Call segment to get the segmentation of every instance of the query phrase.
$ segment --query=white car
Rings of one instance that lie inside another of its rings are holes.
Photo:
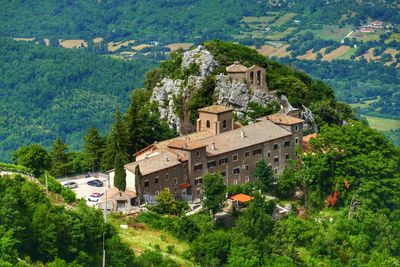
[[[88,197],[88,201],[91,202],[98,202],[99,200],[99,195],[95,194],[92,194]]]
[[[78,184],[77,183],[73,181],[71,181],[63,183],[63,186],[71,189],[78,188]]]

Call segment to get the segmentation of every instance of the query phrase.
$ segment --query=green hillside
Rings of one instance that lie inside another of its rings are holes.
[[[39,143],[48,147],[58,135],[75,149],[80,149],[83,135],[90,126],[96,126],[103,132],[107,130],[113,118],[113,112],[116,106],[127,108],[130,92],[135,88],[141,86],[144,73],[156,63],[151,59],[138,59],[127,62],[80,51],[40,46],[33,43],[17,42],[0,38],[0,159],[10,161],[10,153],[24,144]]]

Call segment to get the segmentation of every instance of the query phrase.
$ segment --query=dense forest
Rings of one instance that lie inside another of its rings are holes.
[[[123,38],[128,38],[145,41],[154,40],[163,42],[200,41],[218,38],[226,40],[232,39],[231,35],[240,33],[239,21],[245,16],[265,16],[268,11],[281,12],[295,12],[299,14],[298,18],[306,29],[315,24],[336,24],[340,19],[342,24],[358,25],[369,18],[380,19],[400,25],[400,17],[392,1],[380,1],[376,0],[365,2],[343,0],[331,2],[310,0],[306,1],[295,0],[291,1],[258,1],[254,0],[245,2],[236,1],[190,0],[136,1],[132,2],[120,1],[53,1],[45,0],[38,5],[36,1],[1,1],[0,16],[3,22],[0,26],[0,36],[15,37],[70,38],[90,39],[96,37],[103,37],[108,41]],[[347,14],[347,19],[341,19],[343,14]]]
[[[68,50],[37,45],[33,43],[17,42],[1,38],[0,43],[0,104],[0,159],[10,161],[12,151],[25,144],[38,143],[48,146],[59,136],[74,149],[79,149],[84,134],[89,127],[96,126],[103,133],[107,130],[113,119],[114,107],[119,106],[124,109],[128,106],[131,89],[141,86],[144,73],[158,62],[150,58],[137,59],[133,61],[123,61],[101,56],[84,51],[76,50]]]

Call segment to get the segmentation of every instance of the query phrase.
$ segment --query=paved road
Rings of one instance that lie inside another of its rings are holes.
[[[107,188],[108,188],[108,180],[101,177],[99,178],[94,177],[90,177],[88,178],[75,179],[71,180],[63,181],[62,184],[69,181],[73,181],[77,183],[79,188],[71,189],[75,192],[78,199],[82,198],[86,200],[89,206],[93,206],[97,203],[95,202],[91,202],[87,201],[87,198],[93,193],[104,193],[106,189]],[[98,179],[100,180],[104,183],[103,187],[96,187],[88,185],[87,182],[94,179]]]

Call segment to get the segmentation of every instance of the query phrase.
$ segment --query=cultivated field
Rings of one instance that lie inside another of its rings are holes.
[[[85,40],[78,39],[72,40],[64,40],[60,39],[59,41],[60,45],[61,46],[65,48],[78,48],[82,46],[87,47],[87,44]]]
[[[389,119],[376,117],[364,115],[362,115],[363,118],[364,116],[367,120],[371,128],[374,128],[381,131],[388,131],[392,129],[396,129],[400,128],[400,120]]]
[[[36,38],[13,38],[13,40],[18,41],[32,41]]]
[[[144,49],[145,48],[149,47],[153,47],[153,45],[143,44],[138,44],[140,45],[132,46],[131,48],[132,50],[139,51]]]
[[[99,43],[103,41],[104,39],[101,37],[97,37],[93,39],[94,44],[95,43]]]
[[[290,46],[286,44],[279,47],[269,46],[271,45],[265,45],[256,50],[262,55],[271,57],[273,56],[280,57],[284,57],[290,55],[290,52],[287,51],[287,48]]]
[[[273,24],[273,26],[279,27],[280,26],[286,23],[292,19],[298,14],[295,13],[288,13],[278,18]]]
[[[114,52],[121,48],[122,46],[126,46],[132,43],[134,43],[137,41],[135,40],[130,40],[126,41],[114,42],[109,42],[108,45],[108,49],[110,52]]]
[[[181,48],[184,50],[188,50],[189,48],[193,46],[194,43],[174,43],[164,46],[169,48],[172,52],[177,50]]]
[[[340,57],[350,50],[350,48],[351,47],[342,45],[343,46],[340,46],[336,49],[331,52],[331,53],[323,55],[323,60],[330,61],[332,60]]]

